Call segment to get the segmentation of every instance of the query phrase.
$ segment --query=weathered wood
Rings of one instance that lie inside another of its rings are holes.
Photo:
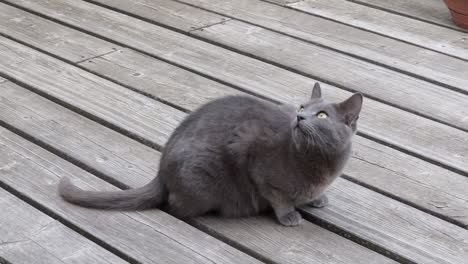
[[[116,188],[73,165],[2,128],[0,128],[0,151],[2,158],[0,162],[1,183],[8,186],[40,204],[71,223],[128,256],[142,263],[240,263],[258,263],[255,259],[163,212],[159,210],[155,210],[140,212],[122,212],[95,210],[70,205],[59,198],[56,191],[57,183],[61,177],[68,176],[80,187],[95,190],[115,190]]]
[[[45,55],[7,39],[3,38],[0,41],[0,48],[2,55],[2,62],[0,66],[0,72],[24,82],[42,92],[92,115],[98,116],[106,122],[123,128],[132,127],[137,130],[130,131],[137,137],[144,138],[155,144],[162,145],[167,136],[183,118],[183,112],[177,110],[162,103],[157,102],[145,96],[132,91],[107,80],[98,77],[86,71]],[[154,113],[158,113],[158,122],[156,122]],[[61,77],[51,81],[53,75]],[[129,123],[141,123],[136,126]],[[34,59],[35,63],[31,63]]]
[[[256,238],[262,240],[261,238],[266,235],[269,235],[270,239],[275,233],[271,233],[272,225],[277,225],[276,222],[265,219],[245,219],[246,223],[243,223],[241,226],[237,226],[237,231],[234,238],[230,237],[230,239],[235,241],[238,243],[243,240],[239,238],[245,238],[249,235],[252,235],[250,229],[254,227],[263,236],[256,235],[250,238],[246,241],[249,241],[246,246],[253,247],[252,243],[253,244],[257,245],[258,249],[264,251],[269,247],[270,249],[269,254],[265,254],[267,258],[271,258],[271,255],[275,247],[270,247],[271,244],[266,244],[259,243],[259,241],[254,239]],[[332,243],[333,244],[337,243],[337,238],[333,237],[331,239],[327,237],[323,237],[320,235],[324,231],[319,231],[317,236],[316,228],[307,223],[306,223],[301,231],[305,232],[306,237],[312,234],[315,236],[314,243],[318,243],[323,241],[327,241],[326,244]],[[232,230],[230,229],[226,230],[223,228],[224,224],[222,224],[223,220],[217,220],[220,222],[213,222],[213,220],[207,223],[202,219],[200,223],[213,230],[218,233],[225,234],[229,234]],[[325,249],[334,249],[328,253],[322,249],[318,251],[309,252],[314,254],[299,255],[298,258],[294,258],[292,259],[298,263],[301,261],[308,260],[313,256],[317,255],[323,257],[324,255],[328,257],[336,248],[336,244],[335,247],[330,247],[326,246]],[[301,247],[309,250],[305,252],[308,252],[312,249],[308,248],[308,243],[301,242],[297,245],[301,245],[299,249],[297,249],[297,246],[292,247],[299,251]],[[349,251],[344,252],[353,256],[361,256],[361,254],[356,254],[355,249]],[[283,233],[290,229],[280,227],[276,227],[273,229],[280,229],[278,232]],[[279,255],[280,259],[283,259],[290,254],[290,251],[286,251],[283,255]],[[300,241],[300,238],[292,234],[288,237],[296,241]],[[271,239],[269,243],[275,243],[275,241],[285,241],[283,236],[282,239]],[[131,185],[130,181],[125,180],[125,184]],[[141,219],[138,221],[150,221],[147,219]],[[233,224],[231,223],[229,228],[233,228]],[[269,225],[264,222],[270,222]],[[81,213],[85,214],[88,212],[83,212]],[[94,186],[94,183],[89,183]],[[217,227],[212,225],[217,224]],[[45,156],[41,154],[41,157]],[[54,164],[58,164],[55,161]],[[36,153],[38,151],[33,151]],[[347,258],[349,262],[349,257]],[[96,189],[99,187],[95,187]]]
[[[204,10],[195,8],[172,1],[164,1],[142,0],[135,1],[121,0],[104,0],[92,1],[90,2],[98,3],[111,8],[115,8],[117,7],[126,13],[137,14],[142,18],[153,17],[158,17],[158,23],[170,26],[177,30],[188,31],[207,26],[223,22],[228,18]]]
[[[443,1],[437,0],[427,0],[422,2],[418,1],[404,0],[395,0],[391,1],[379,0],[351,0],[354,2],[393,12],[413,18],[429,22],[448,27],[454,29],[468,32],[468,30],[459,27],[455,25],[451,18],[451,15],[449,10]]]
[[[329,224],[334,225],[358,236],[366,241],[370,241],[386,249],[391,248],[392,253],[402,256],[414,263],[441,264],[458,263],[465,263],[468,259],[468,230],[447,223],[440,219],[428,215],[409,206],[403,205],[387,197],[360,186],[354,186],[349,182],[339,179],[328,192],[331,205],[321,209],[314,209],[310,207],[304,207],[304,212],[319,218]]]
[[[20,139],[4,129],[0,129],[0,154],[10,157],[0,161],[0,165],[5,175],[0,181],[23,193],[57,213],[76,225],[139,260],[145,262],[157,260],[166,263],[180,263],[187,260],[187,250],[182,250],[180,246],[170,245],[166,240],[172,240],[201,255],[191,255],[192,261],[203,264],[207,257],[216,263],[256,263],[256,262],[222,243],[196,230],[158,210],[122,213],[84,209],[66,204],[57,197],[54,191],[58,179],[63,176],[73,177],[75,182],[86,189],[112,189],[108,185],[53,155],[44,151],[30,143]],[[309,234],[303,238],[297,237],[297,230],[280,226],[273,218],[259,217],[231,223],[230,227],[237,226],[235,236],[225,231],[222,224],[226,219],[218,219],[204,223],[203,218],[194,220],[196,224],[218,234],[222,233],[232,241],[245,247],[255,243],[257,248],[264,248],[261,252],[255,253],[265,259],[280,260],[285,263],[304,263],[305,261],[322,262],[326,259],[328,263],[344,263],[343,258],[357,263],[370,259],[380,263],[395,263],[390,260],[333,233],[307,222],[300,228]],[[291,256],[291,251],[278,252],[274,248],[268,249],[268,243],[274,242],[291,241],[290,247],[308,249],[304,253]],[[252,226],[256,227],[257,231],[269,236],[269,241],[264,241],[247,230]],[[124,178],[123,183],[136,187],[130,179]],[[304,239],[313,235],[315,240]],[[333,243],[334,247],[328,247],[328,243]],[[179,256],[171,255],[181,251]],[[138,148],[136,141],[132,146]],[[339,253],[335,252],[337,248],[341,249]],[[242,239],[237,237],[242,234]]]
[[[343,0],[305,0],[289,4],[287,6],[309,13],[324,17],[350,25],[367,30],[417,45],[423,47],[459,58],[468,60],[468,51],[466,48],[467,42],[465,33],[453,30],[405,17]]]
[[[323,257],[329,258],[330,255],[336,256],[336,251],[338,238],[334,237],[322,237],[321,234],[325,231],[315,231],[316,228],[306,222],[300,231],[304,234],[301,237],[297,237],[296,235],[288,233],[288,237],[284,237],[284,233],[290,230],[298,231],[299,230],[280,227],[274,227],[271,225],[278,225],[274,221],[263,218],[254,219],[247,219],[235,228],[232,221],[229,225],[229,228],[226,230],[223,223],[224,219],[217,219],[216,221],[212,219],[206,222],[202,217],[198,224],[203,224],[204,228],[208,228],[216,233],[225,234],[229,234],[232,232],[232,228],[236,229],[235,236],[229,236],[230,240],[236,241],[236,243],[240,243],[245,240],[248,241],[244,246],[252,247],[262,253],[265,253],[265,258],[272,258],[273,254],[278,246],[277,241],[281,241],[282,246],[286,238],[293,239],[299,244],[291,245],[284,254],[276,255],[280,260],[284,260],[287,256],[290,260],[289,254],[292,252],[301,251],[301,249],[308,249],[309,254],[296,255],[296,258],[292,258],[293,263],[301,263],[301,261],[309,260],[316,260],[315,256],[319,256],[319,260]],[[314,235],[314,244],[317,243],[328,245],[332,244],[334,247],[325,246],[324,249],[314,246],[315,251],[310,252],[309,244],[302,242],[301,238],[307,239],[309,235]],[[362,254],[356,254],[356,249],[353,248],[352,250],[341,252],[341,254],[350,254],[345,259],[349,260],[351,256],[356,257],[362,257]],[[47,156],[37,150],[33,150],[35,157],[43,159],[45,155],[47,161]],[[382,197],[378,199],[383,203],[377,206],[385,207],[386,199],[390,200],[391,199]],[[93,182],[88,183],[88,179],[84,179],[85,183],[92,185],[94,190],[100,188]],[[277,230],[282,234],[281,238],[271,239],[272,237],[280,236],[270,230]],[[142,221],[146,224],[151,219],[145,218],[140,218],[133,216],[139,220],[137,221]],[[55,187],[55,183],[46,182],[49,189]],[[344,181],[342,181],[344,185],[349,187],[346,188],[352,188],[347,185],[353,186],[354,184]],[[387,249],[395,253],[397,252],[393,247],[386,245]],[[28,173],[25,173],[17,168],[19,174],[20,173],[25,174],[24,177],[30,177]],[[264,238],[267,234],[269,238],[267,244],[259,242],[265,241]],[[377,256],[371,254],[370,256],[366,256],[366,259],[373,258],[371,259],[378,258]],[[124,184],[132,185],[131,181],[124,179]],[[252,234],[251,228],[255,228],[259,234]],[[432,258],[432,255],[427,256],[424,252],[424,258]],[[34,172],[38,175],[43,175],[43,172]],[[52,164],[62,164],[54,160]],[[22,160],[15,157],[10,158],[16,160]],[[29,191],[21,191],[28,195]],[[413,214],[418,214],[417,210],[414,210]],[[15,180],[18,175],[12,175]],[[63,169],[68,171],[70,169],[61,167]],[[39,184],[35,182],[33,186],[37,186]],[[82,214],[86,214],[89,212],[79,212]],[[367,217],[366,214],[362,214],[362,217]],[[358,231],[356,235],[360,236],[361,235]],[[343,260],[343,255],[338,258]],[[346,215],[340,215],[340,217],[346,217]],[[154,221],[160,221],[157,217]],[[265,252],[268,248],[271,251]],[[31,159],[28,155],[26,159]],[[80,181],[83,187],[84,183]],[[25,183],[22,181],[21,186]],[[71,173],[75,175],[73,170]],[[385,260],[377,260],[381,262]],[[354,260],[359,262],[359,259]],[[395,236],[400,235],[396,233]],[[361,192],[355,192],[359,194]],[[365,199],[364,197],[359,199]],[[441,223],[437,224],[441,226]],[[250,239],[246,239],[247,236]],[[69,212],[65,213],[68,215]]]
[[[228,0],[224,1],[208,0],[177,0],[245,21],[299,38],[314,43],[374,62],[437,83],[450,86],[454,89],[468,93],[468,66],[464,61],[400,41],[329,20],[314,16],[292,9],[284,8],[267,2],[246,0]],[[159,16],[150,16],[146,18],[159,20]],[[389,5],[394,5],[394,1],[384,1]],[[141,11],[134,10],[135,14],[139,15]],[[413,3],[419,4],[414,1],[407,1]],[[433,0],[423,2],[435,2]]]
[[[297,103],[303,101],[310,92],[313,80],[229,51],[160,27],[83,2],[63,1],[32,2],[31,0],[23,0],[16,3],[44,14],[104,36],[171,61],[188,68],[226,82],[232,83],[241,88],[276,100]],[[367,99],[360,123],[362,132],[386,142],[449,166],[465,173],[468,172],[468,159],[467,150],[464,146],[466,138],[466,133],[456,130],[377,102]],[[342,100],[349,96],[348,92],[329,86],[323,86],[329,100]],[[104,31],[102,25],[109,26]]]
[[[110,264],[117,263],[128,263],[109,252],[40,211],[32,207],[15,196],[0,188],[0,206],[1,210],[0,219],[0,256],[12,263],[19,264],[28,264],[32,263],[43,264],[89,263],[106,263]],[[5,167],[0,167],[0,175],[3,179],[2,171],[7,170]],[[8,166],[17,166],[14,162]]]
[[[468,130],[468,123],[466,119],[468,115],[468,108],[464,107],[468,99],[468,95],[460,94],[420,80],[350,57],[263,29],[237,21],[230,21],[225,24],[218,24],[200,31],[192,31],[193,34],[227,45],[274,62],[335,83],[353,90],[361,92],[402,107],[408,108],[421,114],[458,127]],[[60,56],[62,53],[53,51],[55,40],[44,41],[40,31],[24,32],[28,37],[17,37],[18,27],[23,29],[24,25],[0,28],[4,33],[45,49]],[[149,14],[146,5],[132,8],[140,16],[145,16],[149,19],[155,17],[158,23],[166,22],[170,19],[162,17],[159,13]],[[41,25],[45,28],[54,28],[54,23],[37,17],[28,19],[30,23]],[[18,13],[5,8],[4,14],[14,14],[5,18],[10,21],[14,21],[15,16],[27,17],[32,15]],[[167,67],[155,71],[156,67],[146,67],[153,70],[151,73],[161,75]],[[125,76],[129,78],[139,80],[144,72],[140,72],[133,76]],[[121,1],[111,4],[114,7],[123,9]],[[165,9],[175,8],[171,14],[177,12],[180,6],[172,6]],[[177,27],[181,18],[177,17],[173,26]],[[283,46],[293,46],[295,49],[284,49]],[[180,91],[170,89],[176,96]],[[87,63],[92,69],[94,62]],[[160,90],[168,87],[158,86]],[[59,27],[59,31],[64,31],[63,27]],[[468,88],[468,81],[465,77],[465,82]],[[467,75],[468,73],[468,63],[466,63]],[[65,31],[63,37],[68,37]],[[176,3],[164,0],[163,2]],[[198,92],[195,86],[193,91]],[[189,93],[186,98],[191,98]],[[126,64],[123,60],[120,64]],[[86,39],[87,43],[92,40]],[[179,4],[185,7],[189,6]]]
[[[55,52],[58,56],[62,56],[66,53],[67,57],[72,61],[80,61],[115,51],[118,46],[100,39],[91,39],[87,37],[80,32],[64,27],[49,27],[50,23],[45,23],[28,13],[0,2],[0,32],[11,33],[12,37],[20,39],[26,43],[33,44],[38,42],[42,43]]]
[[[229,46],[258,57],[286,66],[315,77],[368,95],[401,107],[409,109],[423,115],[468,131],[468,123],[466,119],[468,115],[468,108],[464,107],[468,99],[468,95],[461,94],[421,80],[336,52],[266,30],[256,26],[233,20],[224,23],[202,28],[202,30],[194,30],[190,33],[218,43]],[[148,9],[142,6],[138,8],[132,8],[136,15],[154,20],[159,23],[167,22],[170,18],[163,18],[157,13],[148,15]],[[112,3],[107,0],[97,0],[120,10],[125,10],[126,5],[120,2]],[[238,10],[237,6],[242,6],[252,2],[244,1],[229,10]],[[179,10],[179,6],[172,4],[169,8]],[[177,27],[178,19],[170,25]],[[223,1],[224,5],[232,6],[232,4]],[[188,1],[196,5],[200,1]],[[295,49],[284,49],[285,45]],[[468,87],[468,80],[464,77],[466,86]],[[465,66],[468,75],[468,61]],[[220,1],[210,1],[207,5]],[[178,4],[183,7],[189,7],[182,4]],[[158,2],[169,2],[162,0]],[[194,10],[200,10],[193,7]]]
[[[456,221],[468,229],[468,192],[466,191],[468,187],[468,178],[390,148],[361,137],[356,137],[354,140],[353,156],[347,165],[344,173],[355,180],[378,189],[430,211],[434,212],[440,215],[444,218],[449,218]]]
[[[82,62],[80,65],[91,71],[143,92],[184,109],[192,111],[203,104],[215,99],[225,96],[232,95],[245,95],[245,93],[214,81],[143,54],[130,49],[121,49],[114,53]]]
[[[88,124],[78,115],[66,110],[55,110],[37,96],[27,92],[12,84],[3,87],[5,95],[3,99],[5,103],[0,111],[3,120],[18,129],[30,134],[54,147],[72,151],[74,156],[86,165],[122,181],[124,177],[135,181],[133,186],[139,186],[155,175],[159,156],[145,148],[132,147],[128,139],[116,137],[110,129],[105,133],[91,133],[98,128]],[[356,153],[367,153],[354,158],[345,173],[358,180],[409,201],[423,208],[468,225],[463,178],[451,172],[363,138],[357,137]],[[116,52],[82,62],[81,65],[92,71],[149,94],[188,110],[193,110],[202,104],[218,97],[230,94],[242,94],[241,92],[140,53],[127,49],[122,49]],[[33,21],[36,25],[48,23],[47,27],[57,32],[64,30],[55,30],[59,25],[39,18]],[[47,50],[49,46],[54,46],[54,42],[34,42],[35,46],[53,53],[53,49]],[[72,60],[75,49],[71,46],[69,55],[63,50],[60,54],[65,60]],[[94,155],[81,155],[79,148],[93,149]],[[78,38],[91,42],[94,37],[83,34]],[[454,191],[452,185],[461,187]],[[51,131],[59,131],[54,137]],[[437,203],[430,197],[437,197]],[[67,135],[66,140],[60,134]],[[73,43],[77,42],[73,39],[69,39]],[[453,196],[461,198],[455,200]]]
[[[131,182],[133,186],[141,186],[148,182],[151,176],[155,177],[159,162],[159,153],[155,152],[150,148],[134,141],[104,126],[98,124],[72,111],[62,107],[28,90],[10,82],[0,84],[0,120],[16,130],[32,136],[36,140],[52,146],[69,157],[73,157],[86,166],[105,175],[121,180],[124,178]]]
[[[223,24],[219,24],[200,30],[192,31],[192,34],[229,46],[241,51],[287,67],[352,90],[360,92],[383,101],[409,110],[468,131],[468,109],[466,105],[468,101],[468,95],[446,89],[440,86],[399,73],[332,51],[289,37],[238,21],[232,20]],[[283,47],[295,47],[287,50]],[[465,66],[468,70],[468,61]]]

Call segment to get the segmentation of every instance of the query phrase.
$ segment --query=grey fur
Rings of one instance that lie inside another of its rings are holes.
[[[211,212],[231,217],[256,215],[272,207],[279,222],[284,225],[293,226],[301,223],[301,217],[295,208],[304,204],[319,207],[323,206],[329,201],[322,193],[341,172],[350,155],[351,147],[351,139],[354,134],[363,98],[361,94],[355,94],[345,101],[339,104],[328,103],[322,99],[320,85],[316,83],[310,100],[303,105],[303,111],[290,105],[278,105],[251,97],[241,96],[232,96],[210,102],[188,116],[172,134],[163,151],[158,176],[148,184],[140,188],[109,193],[84,191],[75,187],[66,178],[59,184],[59,193],[65,200],[82,206],[107,209],[127,209],[164,208],[173,215],[183,218],[196,216]],[[321,119],[316,116],[320,112],[327,112],[328,118]]]

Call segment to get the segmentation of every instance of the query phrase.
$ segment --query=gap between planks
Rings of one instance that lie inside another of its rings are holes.
[[[179,67],[200,75],[209,79],[214,80],[226,85],[230,86],[239,90],[259,97],[265,99],[269,99],[258,94],[247,91],[246,90],[225,81],[220,80],[217,78],[212,77],[206,74],[201,73],[192,69],[182,66],[177,63],[172,62],[154,55],[143,50],[132,48],[152,57],[154,57],[168,63]],[[424,160],[429,161],[440,166],[451,170],[460,174],[467,175],[465,172],[458,169],[445,164],[437,160],[430,158],[424,157]],[[414,151],[404,149],[405,154],[406,153],[413,155],[417,157],[423,157],[422,154],[415,153]],[[366,135],[368,138],[380,143],[384,142],[383,141],[368,135]],[[103,38],[113,43],[118,42],[101,36]],[[79,31],[83,31],[89,34],[89,31],[84,29],[78,28]],[[67,25],[73,28],[73,26],[71,26],[67,23],[62,23],[59,21],[60,24]],[[92,33],[90,34],[94,36],[100,37]],[[394,147],[394,145],[389,145],[387,142],[387,145]],[[402,148],[396,148],[399,150],[403,150]],[[52,19],[50,20],[56,21],[56,19]],[[121,45],[126,47],[129,45]]]

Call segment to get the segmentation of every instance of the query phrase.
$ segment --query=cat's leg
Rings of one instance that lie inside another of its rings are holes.
[[[327,205],[328,203],[328,198],[325,194],[321,194],[319,197],[308,203],[309,206],[317,208],[321,208]]]
[[[279,222],[283,225],[286,226],[296,226],[300,224],[302,220],[302,216],[300,214],[296,209],[294,204],[291,200],[290,202],[280,199],[278,199],[272,198],[274,199],[269,199],[271,205]]]

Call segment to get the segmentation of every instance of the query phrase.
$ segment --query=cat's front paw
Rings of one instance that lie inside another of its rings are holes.
[[[309,206],[317,208],[321,208],[327,205],[328,203],[328,199],[326,195],[322,195],[308,204]]]
[[[278,218],[278,220],[282,225],[287,226],[295,226],[299,225],[302,221],[302,217],[299,212],[295,211],[292,211]]]

